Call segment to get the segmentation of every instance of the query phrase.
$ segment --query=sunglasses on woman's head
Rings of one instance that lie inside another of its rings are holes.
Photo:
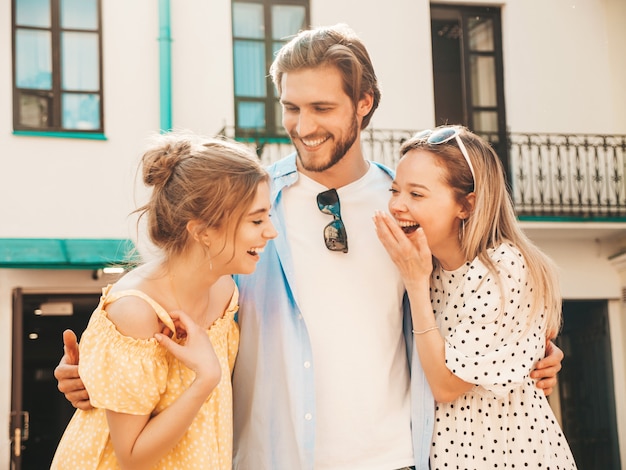
[[[319,210],[323,213],[333,216],[334,220],[329,223],[324,229],[324,239],[327,248],[332,251],[341,251],[347,254],[348,250],[347,234],[346,229],[341,217],[340,208],[340,204],[338,194],[335,189],[331,189],[317,194],[317,202]]]
[[[465,146],[460,136],[461,128],[454,126],[447,127],[443,127],[432,130],[426,130],[416,133],[413,138],[419,140],[426,140],[426,143],[431,144],[442,144],[454,139],[458,146],[469,167],[473,180],[475,190],[476,179],[474,169]]]

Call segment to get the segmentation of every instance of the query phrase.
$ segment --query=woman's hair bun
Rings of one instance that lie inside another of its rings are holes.
[[[158,143],[144,154],[142,158],[143,174],[143,181],[148,186],[153,186],[157,187],[165,185],[175,170],[176,166],[185,158],[189,156],[192,148],[192,143],[190,139],[172,139],[162,135],[160,146]]]

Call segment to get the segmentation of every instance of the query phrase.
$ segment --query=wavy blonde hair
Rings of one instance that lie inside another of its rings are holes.
[[[553,261],[538,248],[522,231],[517,220],[512,201],[507,186],[501,161],[489,143],[463,126],[452,126],[458,129],[460,138],[466,149],[476,175],[475,182],[468,166],[455,138],[443,143],[431,144],[427,142],[427,137],[419,137],[419,134],[403,143],[400,150],[401,157],[413,149],[424,149],[434,155],[438,163],[446,171],[446,183],[453,189],[457,202],[464,206],[470,215],[462,223],[462,229],[459,235],[462,249],[467,260],[480,259],[494,275],[495,279],[499,278],[496,267],[489,256],[488,249],[495,248],[504,243],[509,242],[517,248],[524,258],[532,287],[533,315],[545,311],[547,336],[556,335],[561,325],[562,302],[556,266]],[[466,198],[472,192],[476,195],[473,209]]]

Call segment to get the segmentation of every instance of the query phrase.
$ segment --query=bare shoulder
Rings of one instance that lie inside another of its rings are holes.
[[[224,312],[229,305],[235,290],[235,283],[231,276],[222,276],[211,288],[211,304],[212,308],[219,312]]]
[[[157,314],[154,309],[147,301],[136,295],[125,295],[107,305],[105,309],[108,317],[115,325],[118,331],[124,335],[139,339],[152,338],[161,328]],[[128,272],[112,286],[111,293],[132,290],[137,290],[143,292],[154,300],[159,301],[154,295],[162,290],[157,262],[148,262]]]
[[[139,339],[143,339],[152,338],[155,333],[161,330],[157,314],[152,306],[144,299],[136,295],[126,295],[106,305],[105,309],[108,317],[121,334]],[[112,292],[117,292],[125,290],[138,290],[145,292],[149,295],[149,289],[145,289],[145,286],[136,284],[132,282],[126,282],[122,284],[113,286]]]

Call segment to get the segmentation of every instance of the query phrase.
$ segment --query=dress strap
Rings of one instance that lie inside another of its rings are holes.
[[[170,329],[175,337],[176,335],[176,330],[172,318],[163,307],[145,293],[139,290],[132,289],[111,293],[110,292],[112,285],[109,285],[103,289],[102,294],[103,301],[102,309],[107,304],[109,304],[117,300],[122,297],[129,296],[135,296],[140,298],[147,302],[155,311],[160,320]]]

